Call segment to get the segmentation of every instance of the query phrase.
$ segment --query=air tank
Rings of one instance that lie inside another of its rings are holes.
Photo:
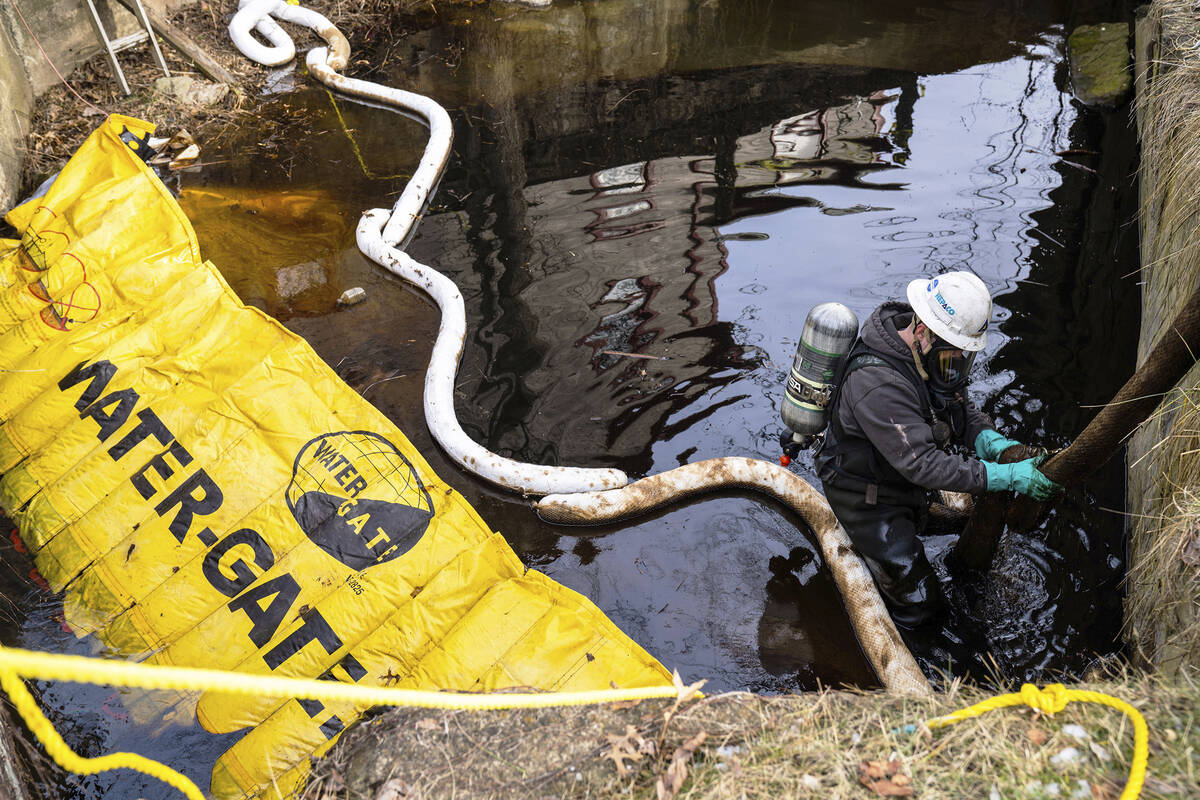
[[[859,324],[857,317],[847,306],[837,302],[826,302],[815,306],[807,316],[788,379],[785,394],[781,403],[781,414],[784,424],[795,434],[794,441],[807,444],[826,427],[828,406],[834,386],[834,380],[839,366],[858,336]]]

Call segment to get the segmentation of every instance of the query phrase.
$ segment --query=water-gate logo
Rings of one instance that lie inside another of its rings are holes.
[[[389,440],[366,430],[327,433],[308,442],[297,455],[286,496],[289,508],[299,525],[313,543],[343,564],[356,571],[397,558],[410,550],[423,535],[434,513],[431,499],[412,465]]]

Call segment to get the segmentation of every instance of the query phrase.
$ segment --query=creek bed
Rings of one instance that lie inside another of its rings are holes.
[[[409,251],[457,281],[467,301],[468,338],[457,385],[458,414],[468,432],[487,447],[522,461],[619,468],[638,476],[721,455],[778,458],[778,402],[805,313],[816,303],[838,299],[864,317],[915,278],[957,268],[974,270],[995,294],[994,334],[973,378],[973,398],[1012,437],[1053,448],[1067,443],[1132,371],[1137,325],[1137,234],[1131,225],[1135,150],[1124,109],[1099,113],[1074,104],[1065,83],[1064,44],[1069,27],[1114,9],[976,2],[937,4],[914,14],[903,2],[781,10],[772,3],[563,2],[546,11],[469,8],[406,21],[410,36],[356,51],[374,79],[431,95],[448,106],[455,123],[455,157]],[[332,96],[299,75],[282,75],[260,117],[204,153],[209,165],[177,177],[181,203],[195,224],[202,248],[242,298],[285,321],[400,428],[529,565],[590,597],[639,643],[689,681],[707,677],[709,688],[792,693],[832,685],[875,686],[814,542],[800,520],[759,497],[736,493],[697,500],[629,524],[572,530],[542,523],[522,498],[496,491],[447,462],[425,430],[420,404],[425,365],[438,322],[436,308],[358,254],[353,227],[362,209],[391,204],[424,145],[424,129],[410,120]],[[1005,540],[1000,571],[955,590],[1003,677],[1014,681],[1076,674],[1116,648],[1125,550],[1123,475],[1118,458],[1061,506],[1040,532]],[[204,786],[212,762],[238,735],[212,736],[180,720],[146,720],[147,704],[106,688],[45,685],[41,695],[71,743],[86,750],[136,749],[185,769]],[[40,649],[91,652],[60,626],[56,598],[31,590],[5,640]],[[143,778],[110,774],[81,780],[81,796],[168,796]],[[339,311],[335,299],[353,285],[366,288],[367,302]],[[932,534],[926,543],[937,565],[954,539]],[[808,455],[792,467],[816,484]]]

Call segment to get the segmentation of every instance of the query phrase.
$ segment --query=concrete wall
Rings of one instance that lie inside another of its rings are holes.
[[[90,20],[90,13],[84,0],[14,0],[0,4],[0,213],[15,205],[23,154],[23,142],[29,131],[34,99],[58,81],[54,67],[65,76],[78,66],[101,52],[101,44]],[[125,35],[137,29],[132,14],[114,0],[96,0],[96,5],[110,37]],[[143,0],[144,6],[161,11],[180,7],[195,0]]]
[[[1149,14],[1136,25],[1135,66],[1139,134],[1142,150],[1140,217],[1143,313],[1138,354],[1140,365],[1153,345],[1162,338],[1179,310],[1200,283],[1200,211],[1195,202],[1195,182],[1200,175],[1194,142],[1200,133],[1200,113],[1195,106],[1195,78],[1200,72],[1200,54],[1194,53],[1195,21],[1189,4],[1174,0],[1156,0]],[[1132,437],[1128,446],[1130,533],[1129,568],[1125,606],[1126,641],[1154,668],[1169,675],[1186,666],[1200,665],[1200,584],[1195,557],[1190,554],[1200,508],[1195,501],[1200,473],[1197,396],[1200,391],[1200,369],[1197,365],[1166,396],[1156,412]]]
[[[0,97],[4,98],[0,104],[0,212],[13,206],[22,162],[22,141],[28,129],[28,120],[33,98],[32,88],[15,40],[6,21],[6,16],[12,12],[10,6],[0,6]]]

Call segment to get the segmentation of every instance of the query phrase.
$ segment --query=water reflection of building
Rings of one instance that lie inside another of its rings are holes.
[[[753,132],[726,139],[716,154],[677,155],[600,168],[586,174],[527,185],[518,197],[494,195],[489,202],[521,214],[520,224],[494,225],[521,240],[519,245],[478,235],[473,244],[475,269],[455,269],[468,300],[469,328],[480,332],[467,351],[460,374],[460,413],[468,430],[491,447],[522,458],[568,464],[619,463],[635,472],[647,470],[651,444],[671,436],[674,413],[687,407],[686,425],[737,399],[710,390],[736,380],[738,368],[757,352],[742,345],[730,320],[721,320],[717,281],[729,266],[719,226],[745,216],[818,202],[779,187],[818,183],[855,184],[865,171],[887,168],[889,149],[880,107],[895,99],[877,94],[759,125]],[[428,217],[424,225],[455,224],[458,214]]]
[[[787,184],[837,179],[841,165],[882,163],[883,159],[869,144],[882,135],[885,121],[879,106],[892,99],[882,93],[876,93],[870,97],[857,98],[845,104],[811,111],[780,120],[767,131],[740,138],[734,158],[738,166],[738,184]]]

